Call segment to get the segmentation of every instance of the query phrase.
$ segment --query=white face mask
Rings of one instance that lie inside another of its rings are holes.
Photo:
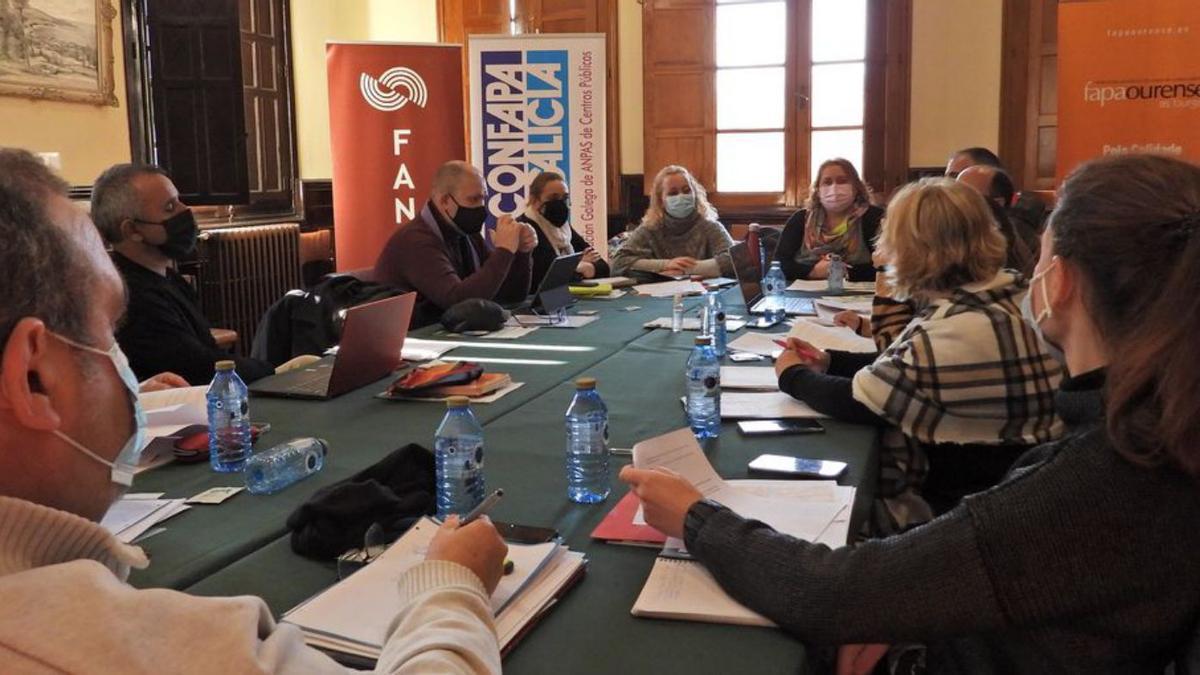
[[[110,360],[126,388],[132,403],[135,428],[133,435],[129,438],[114,461],[108,461],[59,430],[55,430],[54,434],[90,458],[111,468],[111,479],[113,483],[129,488],[133,481],[134,471],[140,460],[147,422],[138,398],[139,384],[124,354],[115,339],[111,348],[107,351],[79,343],[58,334],[50,333],[57,339],[77,349],[106,357]]]
[[[820,186],[819,191],[819,198],[822,205],[827,211],[840,212],[845,211],[853,203],[854,195],[853,187],[848,183],[835,183]]]
[[[1043,270],[1034,274],[1030,279],[1029,287],[1020,304],[1021,312],[1024,319],[1033,329],[1039,342],[1045,351],[1060,363],[1066,364],[1065,356],[1061,349],[1047,339],[1041,327],[1041,322],[1053,316],[1048,293],[1044,280],[1045,275],[1058,263],[1058,258],[1054,258],[1050,264]],[[1032,306],[1032,297],[1035,291],[1034,286],[1040,282],[1041,294],[1043,302],[1043,310],[1035,315]]]
[[[665,196],[664,206],[667,213],[674,218],[679,219],[683,219],[691,215],[695,209],[695,195],[691,192]]]

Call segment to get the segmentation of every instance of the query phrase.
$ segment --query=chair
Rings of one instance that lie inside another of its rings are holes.
[[[782,230],[782,226],[766,225],[751,223],[748,227],[746,242],[752,251],[758,251],[757,261],[759,277],[763,276],[770,262],[774,257],[775,248],[777,247]]]

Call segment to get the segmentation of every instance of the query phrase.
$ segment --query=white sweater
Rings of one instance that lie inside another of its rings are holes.
[[[344,673],[349,671],[304,643],[300,631],[293,626],[276,624],[264,602],[257,597],[204,598],[164,589],[137,590],[123,583],[131,567],[144,567],[147,561],[140,549],[122,543],[94,522],[64,512],[14,498],[0,498],[0,673],[234,673]],[[450,562],[423,562],[400,579],[398,611],[376,673],[501,673],[501,664],[490,605],[481,582],[469,569]]]

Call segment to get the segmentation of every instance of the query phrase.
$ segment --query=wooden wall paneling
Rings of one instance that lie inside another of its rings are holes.
[[[292,208],[295,174],[295,153],[287,26],[289,7],[287,0],[239,0],[244,101],[250,201],[260,208],[267,206],[284,210]]]
[[[1004,7],[1000,143],[999,154],[1010,170],[1018,188],[1030,190],[1048,190],[1054,188],[1057,140],[1057,0],[1005,0]]]

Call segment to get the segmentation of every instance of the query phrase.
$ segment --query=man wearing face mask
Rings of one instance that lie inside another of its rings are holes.
[[[131,568],[144,568],[149,561],[140,548],[124,544],[97,523],[132,482],[145,422],[136,399],[138,384],[113,334],[125,306],[122,281],[87,216],[68,200],[66,185],[26,152],[0,148],[0,264],[6,273],[0,276],[0,600],[0,672],[143,673],[161,672],[352,673],[305,644],[295,627],[277,625],[262,601],[253,597],[203,598],[161,589],[137,590],[123,583]],[[506,547],[486,517],[461,528],[449,521],[434,538],[424,561],[396,581],[396,617],[377,669],[390,673],[500,673],[501,666],[488,597],[502,576]]]
[[[175,262],[193,253],[199,231],[192,211],[180,201],[176,187],[162,169],[152,165],[118,164],[106,170],[95,182],[91,202],[91,216],[104,239],[112,248],[112,259],[128,289],[128,309],[117,340],[129,357],[134,374],[143,379],[162,371],[176,372],[194,386],[210,383],[216,362],[232,356],[218,347],[211,333],[211,326],[200,310],[194,288],[175,270]],[[273,373],[276,368],[266,361],[234,356],[238,373],[247,383]]]
[[[1020,219],[1011,217],[1010,211],[1015,192],[1011,177],[1001,168],[988,165],[975,165],[964,169],[958,175],[958,181],[971,186],[984,196],[1007,242],[1007,250],[1006,267],[1019,271],[1027,277],[1031,275],[1038,256],[1039,248],[1038,235]]]
[[[487,189],[482,173],[468,163],[455,160],[442,165],[435,174],[430,198],[417,219],[401,227],[388,241],[376,262],[374,280],[403,290],[418,292],[418,301],[413,313],[412,326],[417,327],[437,322],[445,310],[463,300],[478,298],[504,303],[521,302],[529,292],[531,273],[530,253],[537,245],[537,236],[531,227],[506,215],[498,219],[489,244],[482,234],[487,214]]]

